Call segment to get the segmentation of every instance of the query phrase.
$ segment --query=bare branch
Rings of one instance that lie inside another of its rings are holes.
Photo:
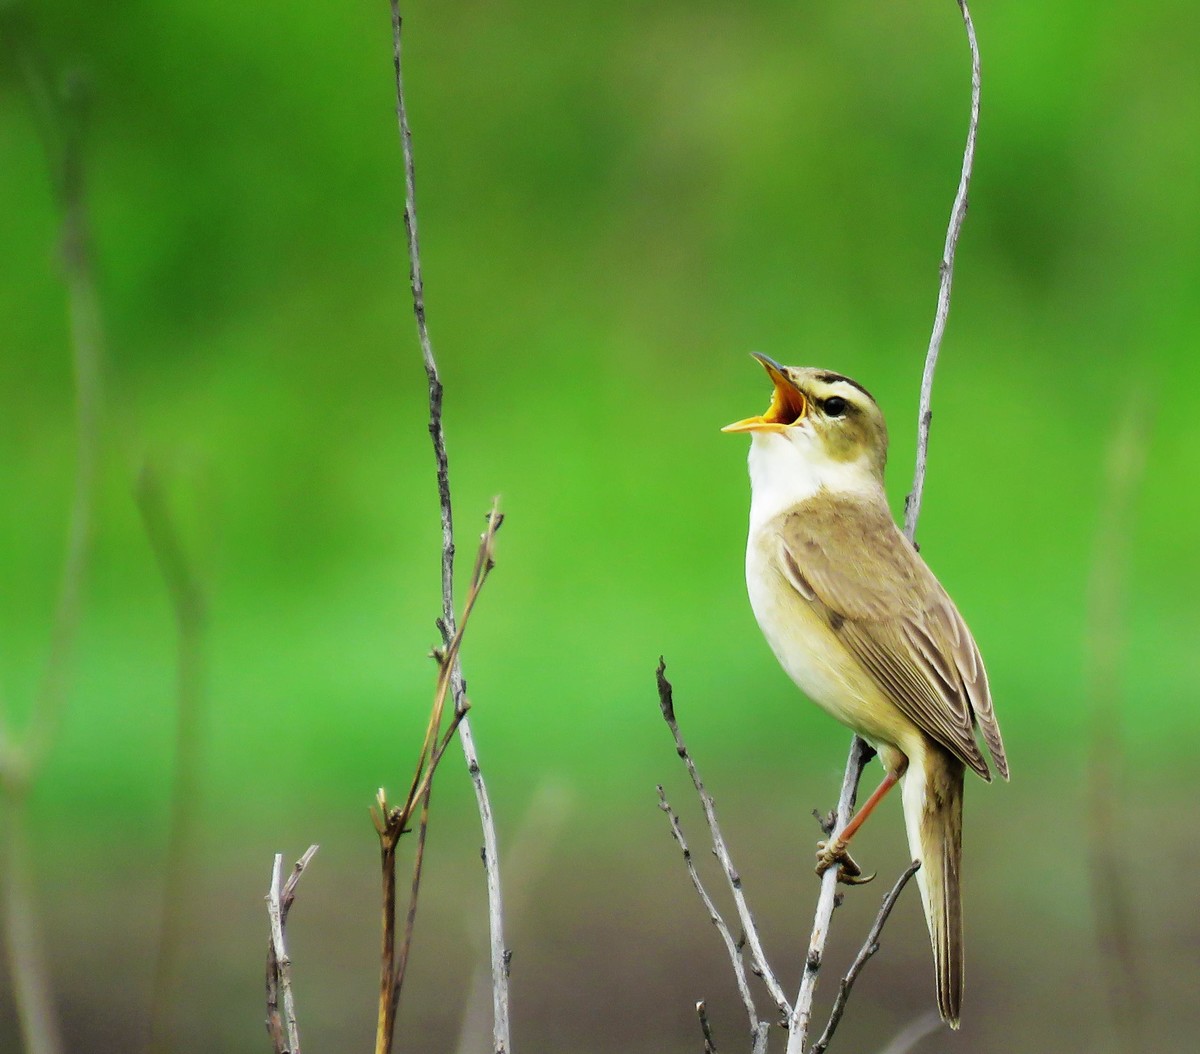
[[[665,662],[661,657],[656,673],[661,710],[674,738],[678,754],[684,762],[701,802],[709,828],[715,853],[725,875],[732,893],[746,942],[750,949],[752,966],[766,984],[772,999],[786,1017],[791,1010],[781,987],[775,977],[763,951],[757,928],[743,892],[741,878],[732,861],[717,820],[713,798],[707,791],[683,740],[674,713],[672,686],[665,676]]]
[[[266,973],[267,1030],[272,1039],[275,1054],[301,1054],[291,976],[291,960],[286,951],[285,932],[287,916],[294,901],[299,880],[319,848],[315,843],[298,860],[286,882],[282,878],[282,854],[275,854],[270,888],[267,897],[271,934],[268,946]],[[280,1002],[284,1008],[280,1014]]]
[[[700,878],[677,816],[666,797],[663,787],[659,785],[657,789],[661,808],[669,819],[672,834],[682,853],[689,876],[725,946],[734,970],[737,986],[748,1015],[751,1031],[757,1031],[759,1020],[747,977],[740,944],[735,939]],[[704,1009],[705,1003],[699,1002],[697,1008],[706,1037],[706,1051],[710,1049],[711,1038]]]
[[[973,167],[979,115],[981,79],[979,51],[973,23],[966,0],[958,0],[967,34],[972,63],[970,116],[959,184],[953,204],[940,267],[940,284],[934,323],[923,370],[918,419],[918,437],[913,487],[905,502],[905,534],[915,545],[915,534],[923,496],[931,418],[931,400],[934,375],[949,312],[955,253],[968,206],[968,193]]]
[[[449,470],[442,419],[443,389],[427,328],[415,201],[415,183],[411,131],[408,123],[402,77],[402,20],[398,0],[390,0],[398,125],[404,161],[405,189],[404,219],[409,255],[413,309],[428,382],[430,413],[429,429],[434,449],[442,523],[442,632],[447,649],[456,635],[453,596],[454,536]],[[511,1047],[509,1019],[509,955],[503,936],[503,904],[499,870],[498,844],[491,805],[469,722],[462,715],[458,733],[477,799],[484,841],[483,849],[488,895],[493,994],[493,1044],[495,1054],[509,1054]],[[457,714],[466,715],[466,692],[461,668],[456,655],[450,660],[450,681]]]
[[[411,951],[422,876],[433,778],[452,738],[463,726],[469,706],[465,696],[454,712],[445,731],[441,729],[444,707],[463,637],[483,585],[494,566],[494,540],[503,518],[494,504],[481,537],[462,618],[453,637],[433,654],[438,664],[438,678],[426,732],[407,797],[401,806],[390,806],[383,788],[378,791],[373,817],[380,841],[382,888],[382,923],[380,983],[375,1054],[388,1054],[393,1043],[399,1001]],[[418,805],[421,809],[405,927],[398,954],[396,948],[396,852],[400,838],[407,833]]]
[[[823,875],[799,992],[795,1005],[789,1017],[787,1054],[803,1054],[813,1011],[813,1002],[831,919],[837,903],[837,868],[830,868]],[[874,752],[860,737],[855,736],[852,741],[835,816],[834,837],[849,824],[856,799],[858,785],[864,766]]]
[[[878,914],[859,952],[843,979],[824,1032],[811,1048],[810,1054],[823,1054],[827,1047],[844,1013],[852,987],[869,959],[879,950],[879,942],[883,928],[903,889],[920,867],[920,861],[913,861],[901,875],[893,887],[884,898]]]
[[[707,1010],[705,1002],[701,1000],[697,1002],[696,1009],[704,1039],[704,1054],[717,1054],[717,1051],[710,1023],[707,1016]]]

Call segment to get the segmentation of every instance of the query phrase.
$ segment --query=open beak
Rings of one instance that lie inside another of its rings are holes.
[[[764,368],[774,384],[774,390],[770,406],[764,414],[732,423],[722,428],[722,432],[784,432],[788,426],[793,425],[804,417],[807,411],[807,401],[805,395],[783,374],[783,367],[768,356],[756,352],[751,354]]]

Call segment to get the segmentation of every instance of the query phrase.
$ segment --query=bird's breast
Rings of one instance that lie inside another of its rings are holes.
[[[769,531],[751,533],[747,549],[746,570],[747,589],[753,612],[767,642],[788,676],[813,702],[875,745],[904,743],[908,724],[894,703],[887,698],[813,606],[797,593],[781,572]]]

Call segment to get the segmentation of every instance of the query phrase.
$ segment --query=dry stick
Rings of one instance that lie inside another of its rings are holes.
[[[575,802],[571,786],[549,777],[538,785],[524,816],[508,843],[501,865],[507,880],[506,914],[511,925],[535,910],[538,902],[537,882],[555,851],[559,835],[568,819]],[[477,966],[473,971],[467,997],[464,1001],[463,1019],[455,1049],[458,1054],[473,1054],[486,1049],[487,1035],[490,1031],[490,965],[485,956],[480,956]],[[474,946],[475,925],[468,922]]]
[[[980,90],[980,56],[974,27],[966,1],[959,0],[971,55],[972,66],[970,116],[960,178],[951,212],[940,268],[940,284],[933,328],[923,370],[918,419],[918,435],[913,487],[905,502],[905,535],[914,545],[926,474],[930,426],[932,384],[949,311],[955,252],[967,210],[968,192],[973,166],[979,116]],[[830,868],[823,876],[801,988],[789,1024],[788,1054],[803,1054],[812,1013],[812,1001],[836,896],[837,868]],[[848,821],[869,747],[856,735],[851,745],[832,838],[836,839]]]
[[[494,565],[494,540],[503,518],[494,504],[488,518],[488,527],[482,534],[464,609],[456,633],[446,647],[433,652],[438,662],[437,684],[426,733],[408,795],[402,807],[389,806],[384,789],[379,790],[373,817],[380,840],[383,891],[382,915],[381,967],[375,1054],[386,1054],[392,1047],[400,997],[411,950],[422,874],[429,817],[429,802],[434,775],[450,743],[466,717],[469,704],[465,697],[455,711],[445,732],[440,730],[444,706],[464,635],[480,593]],[[404,932],[398,955],[396,951],[396,848],[402,835],[409,832],[409,824],[418,804],[422,807]]]
[[[745,898],[740,875],[734,866],[717,821],[713,799],[706,789],[681,735],[674,713],[672,686],[665,676],[665,663],[661,656],[656,673],[661,710],[674,738],[678,754],[684,762],[701,802],[710,831],[715,853],[730,887],[746,941],[750,949],[752,965],[756,973],[763,979],[773,1000],[785,1017],[790,1014],[790,1006],[766,959],[752,914]]]
[[[968,206],[968,193],[973,167],[979,117],[981,78],[979,50],[974,27],[966,0],[958,0],[967,34],[972,64],[970,118],[960,178],[950,217],[940,268],[940,282],[934,323],[925,361],[920,396],[918,420],[918,438],[912,490],[906,499],[904,533],[915,544],[915,534],[923,496],[931,419],[931,398],[934,375],[949,313],[955,253]]]
[[[1137,491],[1143,474],[1150,416],[1144,389],[1127,402],[1109,447],[1107,471],[1090,581],[1089,630],[1085,644],[1085,662],[1092,702],[1088,788],[1089,852],[1098,943],[1111,1014],[1121,1050],[1134,1050],[1143,1044],[1145,999],[1136,959],[1132,904],[1122,882],[1127,856],[1119,836],[1118,817],[1120,799],[1122,704],[1121,677],[1129,552],[1134,528]]]
[[[159,480],[148,465],[140,475],[135,495],[145,531],[167,588],[176,623],[177,639],[176,773],[173,781],[162,922],[157,954],[148,1029],[150,1051],[170,1050],[170,1014],[178,992],[186,892],[195,835],[200,759],[200,727],[203,708],[203,639],[206,604],[169,514]]]
[[[689,847],[683,834],[679,819],[666,797],[662,785],[657,785],[660,807],[668,816],[672,835],[681,850],[689,876],[727,950],[734,970],[737,986],[747,1012],[752,1033],[756,1033],[760,1024],[753,998],[751,993],[739,942],[734,938],[725,921],[700,879]],[[711,1043],[711,1033],[709,1029],[703,1002],[698,1002],[697,1009],[705,1035],[707,1051]]]
[[[717,1054],[715,1042],[707,1013],[706,1003],[702,1000],[696,1003],[696,1010],[704,1039],[704,1054]],[[689,868],[691,867],[690,859],[685,848],[685,858],[689,859]],[[660,799],[662,795],[662,790],[660,786]]]
[[[837,902],[837,883],[836,868],[831,868],[823,875],[800,988],[795,1006],[789,1017],[787,1054],[803,1054],[812,1014],[813,1001],[829,927]],[[833,826],[833,832],[840,832],[848,823],[853,811],[862,770],[874,751],[856,735],[852,741]]]
[[[38,927],[26,826],[26,798],[57,736],[69,693],[75,648],[82,615],[84,585],[91,559],[99,438],[103,333],[89,247],[89,222],[83,176],[83,91],[76,78],[69,79],[65,94],[58,97],[50,87],[54,79],[32,48],[17,55],[34,108],[62,218],[61,257],[67,295],[75,389],[76,462],[64,560],[46,663],[23,738],[14,742],[0,713],[0,791],[6,815],[2,862],[4,932],[17,1016],[25,1054],[57,1054],[62,1050]]]
[[[272,1038],[275,1054],[300,1054],[299,1034],[292,988],[291,961],[286,950],[285,931],[287,916],[294,901],[299,880],[318,849],[314,843],[297,862],[285,884],[282,880],[282,854],[275,854],[270,888],[267,898],[271,932],[268,948],[266,973],[267,1029]],[[282,1017],[279,1009],[281,1001],[283,1006]]]
[[[903,889],[920,867],[920,862],[914,861],[902,874],[883,900],[880,910],[858,954],[841,982],[838,995],[832,1008],[829,1020],[820,1038],[813,1044],[810,1054],[823,1054],[827,1047],[844,1013],[852,987],[869,959],[878,952],[881,933]]]
[[[410,260],[410,277],[414,314],[428,381],[430,412],[429,429],[435,454],[443,536],[442,551],[443,638],[447,645],[455,636],[453,589],[454,537],[448,462],[442,418],[443,391],[426,324],[415,200],[412,139],[407,117],[403,88],[401,41],[402,21],[398,0],[390,0],[393,36],[397,116],[404,160],[405,182],[404,220]],[[476,796],[484,840],[483,852],[488,898],[493,994],[493,1054],[510,1054],[508,955],[503,936],[503,905],[500,879],[498,846],[490,800],[479,762],[469,722],[463,717],[458,731]],[[457,712],[465,713],[465,689],[461,668],[456,658],[451,666],[451,684]]]

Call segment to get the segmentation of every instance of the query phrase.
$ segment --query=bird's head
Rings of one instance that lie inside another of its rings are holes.
[[[723,431],[752,433],[751,460],[770,465],[772,478],[788,473],[791,465],[797,474],[810,478],[815,485],[835,489],[847,489],[871,482],[882,485],[888,441],[884,416],[870,393],[855,381],[838,373],[818,368],[784,366],[757,352],[754,356],[766,370],[775,386],[770,405],[763,414],[730,424]]]

